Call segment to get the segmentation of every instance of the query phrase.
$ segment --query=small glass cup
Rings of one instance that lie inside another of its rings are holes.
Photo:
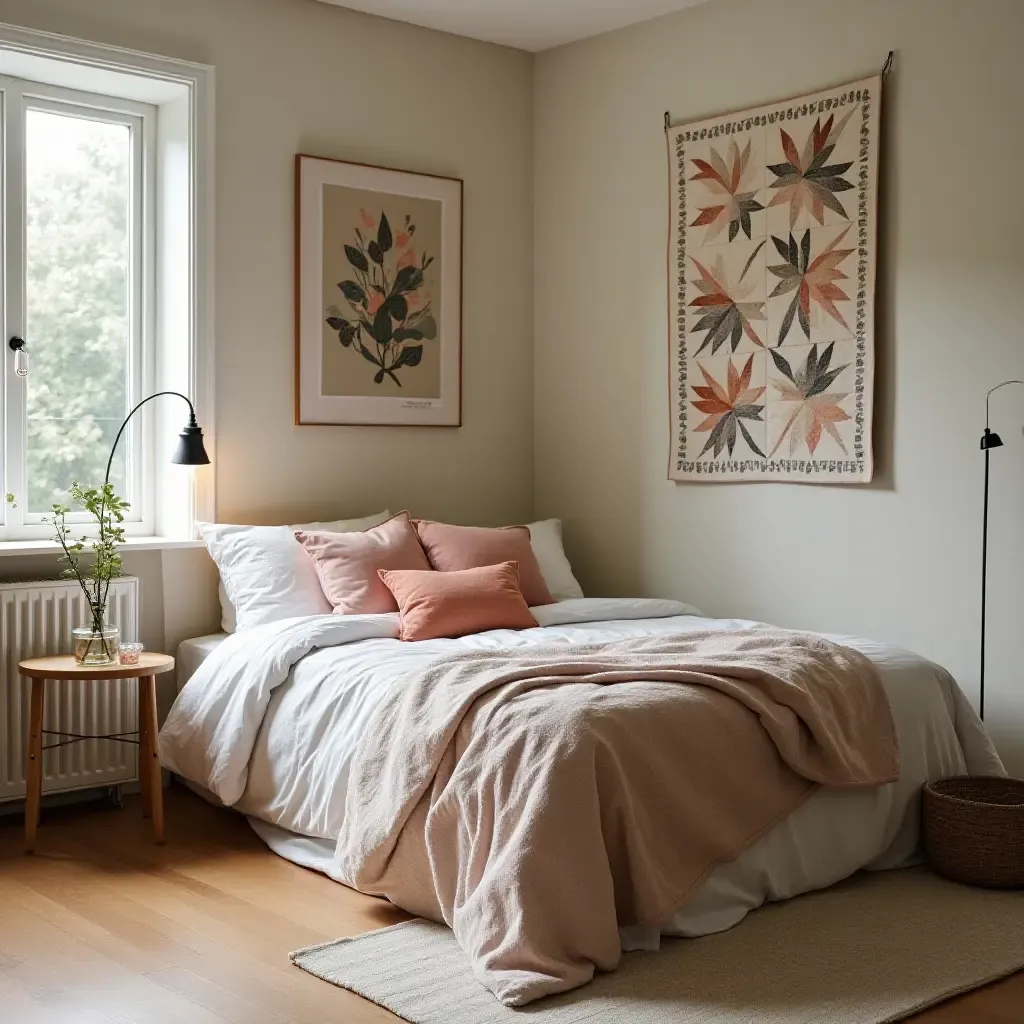
[[[121,665],[134,666],[139,664],[141,654],[144,649],[144,645],[140,643],[120,643],[118,650],[118,660]]]

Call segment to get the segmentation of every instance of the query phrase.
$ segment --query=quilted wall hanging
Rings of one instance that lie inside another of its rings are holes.
[[[671,452],[669,478],[678,481],[786,481],[862,484],[871,480],[876,211],[881,75],[780,103],[667,128],[670,169],[670,239],[669,243]]]

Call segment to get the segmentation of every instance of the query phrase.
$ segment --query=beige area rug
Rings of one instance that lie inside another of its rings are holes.
[[[599,975],[588,986],[514,1010],[504,1007],[476,979],[448,929],[421,919],[293,953],[292,960],[306,971],[371,1000],[414,1024],[506,1024],[527,1018],[540,1024],[875,1024],[899,1020],[944,999],[993,981],[1024,967],[1024,892],[1006,893],[972,889],[944,881],[924,871],[917,869],[859,877],[832,889],[763,908],[726,933],[694,940],[664,940],[659,953],[626,953],[618,971]]]

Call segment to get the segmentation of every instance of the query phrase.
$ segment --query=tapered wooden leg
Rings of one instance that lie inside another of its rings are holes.
[[[42,751],[45,684],[45,680],[33,678],[31,682],[31,691],[28,756],[26,766],[25,843],[26,853],[34,853],[37,828],[39,822],[42,779]]]
[[[138,681],[138,736],[139,740],[138,757],[138,766],[143,816],[147,818],[151,817],[152,807],[152,794],[150,781],[152,762],[152,752],[149,736],[148,687],[144,685],[145,679],[141,677]]]
[[[145,691],[145,716],[144,727],[147,733],[146,741],[149,753],[148,785],[150,793],[150,808],[154,835],[157,843],[164,843],[164,820],[160,764],[158,759],[157,740],[158,732],[156,690],[156,679],[153,675],[140,678],[140,693]]]

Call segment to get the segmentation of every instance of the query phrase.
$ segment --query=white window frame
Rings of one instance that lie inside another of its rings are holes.
[[[8,337],[16,335],[25,339],[30,365],[29,379],[7,373],[2,397],[6,439],[4,454],[5,491],[20,497],[14,505],[4,504],[1,520],[10,537],[21,539],[45,524],[47,512],[28,509],[27,389],[31,382],[32,351],[37,342],[27,321],[25,268],[27,255],[26,244],[27,189],[23,174],[26,166],[26,131],[28,111],[37,110],[124,126],[130,132],[131,162],[129,226],[129,331],[127,412],[154,390],[155,322],[155,171],[156,107],[125,99],[75,91],[22,79],[0,78],[6,176],[4,249],[5,289],[4,318]],[[139,416],[133,417],[117,449],[125,455],[128,472],[125,498],[132,504],[124,526],[133,535],[152,535],[154,522],[153,421]],[[72,523],[87,522],[86,513],[72,513],[67,520]]]
[[[54,103],[134,120],[140,134],[143,192],[138,224],[143,250],[151,243],[152,255],[133,288],[133,312],[141,317],[142,352],[153,355],[133,364],[138,386],[133,402],[163,389],[181,392],[191,399],[204,434],[212,465],[194,471],[169,465],[170,456],[189,412],[184,402],[169,396],[148,404],[134,416],[125,437],[138,453],[139,478],[132,481],[133,493],[140,496],[144,517],[128,524],[129,543],[148,548],[192,543],[195,521],[216,519],[215,469],[213,244],[214,240],[214,70],[209,66],[136,52],[0,23],[0,88],[10,93],[13,78],[25,95],[39,96],[38,104]],[[19,496],[19,509],[6,509],[0,531],[0,555],[51,549],[50,527],[23,513],[27,490],[8,484],[6,488]],[[3,391],[10,395],[14,356],[7,343],[15,333],[25,338],[31,366],[32,339],[14,328],[24,321],[24,288],[4,304]],[[8,179],[8,187],[23,188],[23,180]],[[10,401],[0,422],[10,422]],[[24,432],[24,396],[20,429]]]

